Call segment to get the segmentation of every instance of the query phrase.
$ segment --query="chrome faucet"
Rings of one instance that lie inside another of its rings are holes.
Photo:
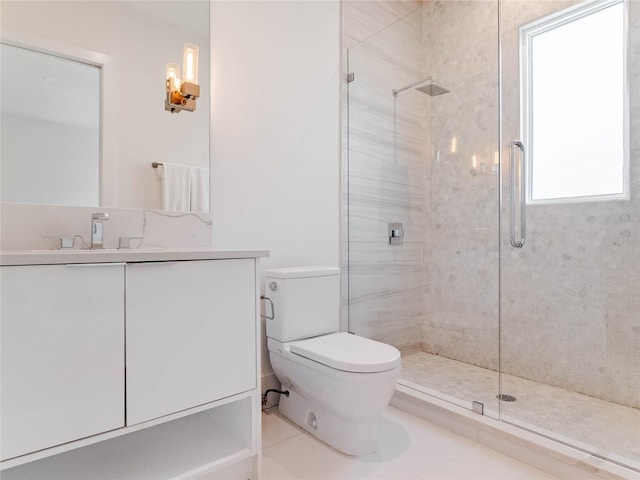
[[[91,219],[92,219],[91,234],[91,249],[103,249],[103,221],[109,220],[109,213],[93,213]]]

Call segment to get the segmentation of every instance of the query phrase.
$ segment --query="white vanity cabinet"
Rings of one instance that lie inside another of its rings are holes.
[[[256,388],[256,326],[254,261],[250,259],[231,259],[176,262],[129,263],[126,268],[126,292],[127,424],[132,425],[200,405],[241,392]]]
[[[0,405],[1,433],[0,451],[3,460],[122,427],[125,421],[124,388],[124,264],[103,263],[98,265],[54,265],[2,266],[0,271],[1,293],[0,323],[1,359],[1,401]]]
[[[193,250],[111,251],[2,252],[0,271],[1,304],[0,319],[1,363],[0,443],[2,479],[46,478],[119,480],[208,478],[241,479],[256,478],[260,460],[260,373],[258,260],[266,251]]]

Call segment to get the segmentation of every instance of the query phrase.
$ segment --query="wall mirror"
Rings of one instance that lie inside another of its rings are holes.
[[[597,0],[582,3],[520,27],[521,88],[521,108],[524,145],[527,149],[527,202],[531,204],[629,199],[629,123],[627,69],[627,6],[624,0]]]
[[[1,156],[2,160],[1,191],[3,200],[30,203],[51,203],[61,205],[99,205],[100,135],[100,70],[97,66],[2,43],[0,47],[2,66],[0,73],[1,97]],[[17,96],[11,92],[21,92]]]
[[[152,168],[152,163],[184,165],[202,172],[209,167],[209,1],[6,1],[0,3],[2,82],[1,100],[2,154],[0,168],[2,201],[62,205],[162,209],[163,167]],[[199,45],[198,83],[201,87],[196,110],[171,113],[164,110],[166,67],[168,63],[182,63],[184,43]]]

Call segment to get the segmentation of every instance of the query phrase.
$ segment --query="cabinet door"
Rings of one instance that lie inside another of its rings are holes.
[[[124,265],[89,265],[0,266],[1,282],[0,338],[1,346],[1,456],[3,460],[124,426]]]
[[[256,355],[255,309],[256,301],[254,259],[235,259],[131,264],[127,265],[126,349],[127,361],[127,424],[131,425],[203,404],[256,387],[255,375]]]

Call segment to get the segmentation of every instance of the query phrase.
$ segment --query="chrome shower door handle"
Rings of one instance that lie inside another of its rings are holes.
[[[510,243],[515,248],[522,248],[526,241],[526,220],[525,169],[525,148],[521,141],[512,141],[510,144],[510,177],[509,188],[510,202],[509,206],[510,210]],[[516,241],[516,229],[515,224],[516,210],[515,203],[516,193],[514,192],[518,186],[520,197],[520,239]],[[515,166],[515,149],[517,148],[521,151],[520,164],[520,182],[518,182]]]

